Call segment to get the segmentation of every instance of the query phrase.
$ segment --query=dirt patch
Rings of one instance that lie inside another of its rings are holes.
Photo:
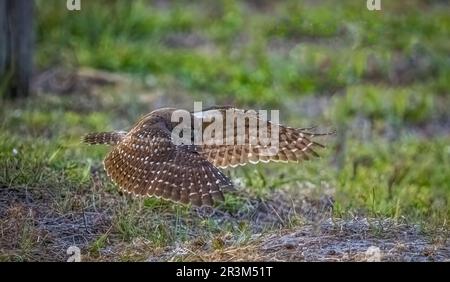
[[[197,33],[171,33],[166,36],[163,40],[163,42],[167,47],[172,48],[198,48],[206,45],[210,45],[213,44],[209,42],[207,38]]]
[[[137,260],[146,259],[151,252],[155,260],[163,260],[169,257],[174,248],[194,244],[205,249],[231,246],[255,236],[298,223],[302,219],[311,219],[320,214],[330,214],[332,202],[309,199],[305,197],[295,199],[279,190],[265,199],[248,197],[248,195],[233,195],[246,200],[234,209],[221,204],[215,208],[192,208],[180,214],[173,204],[165,201],[147,208],[142,200],[133,199],[106,190],[98,176],[93,179],[92,187],[69,189],[64,191],[44,188],[4,187],[0,188],[0,227],[1,233],[0,246],[5,260],[66,260],[66,249],[73,245],[79,247],[89,260],[117,260],[129,256]]]
[[[57,208],[54,191],[46,189],[7,188],[3,186],[0,190],[0,229],[2,235],[0,239],[0,248],[3,254],[15,256],[19,260],[49,260],[53,261],[64,260],[66,250],[70,245],[75,245],[81,248],[87,247],[93,240],[105,232],[109,226],[111,218],[107,213],[87,211],[60,213]]]
[[[366,260],[401,261],[445,261],[450,259],[450,247],[445,229],[434,233],[432,237],[426,235],[416,226],[388,219],[355,218],[346,220],[332,218],[333,199],[329,196],[316,197],[285,193],[281,188],[264,198],[241,197],[248,199],[234,211],[220,205],[216,208],[193,208],[182,214],[177,214],[172,204],[163,201],[159,207],[145,208],[142,201],[121,196],[116,193],[106,192],[106,188],[94,181],[91,188],[64,192],[39,188],[12,188],[4,187],[0,189],[0,233],[1,260],[63,261],[67,259],[66,249],[73,245],[80,248],[84,260],[112,261],[123,260],[156,261],[247,261],[362,261]],[[128,225],[141,231],[127,237],[117,220],[124,216],[128,216]],[[204,225],[205,220],[219,227],[211,229]],[[166,238],[155,238],[155,230],[159,231]],[[64,198],[71,199],[67,203]]]
[[[418,227],[399,223],[389,219],[377,219],[357,218],[349,220],[340,220],[328,219],[321,223],[309,223],[291,230],[280,231],[268,236],[261,236],[248,245],[230,247],[219,250],[203,250],[190,246],[183,248],[178,247],[168,251],[165,259],[172,260],[178,260],[199,261],[450,261],[450,245],[444,232],[439,240],[434,241],[419,232]]]
[[[337,220],[329,219],[319,225],[307,225],[291,233],[281,236],[270,236],[261,242],[260,249],[266,259],[275,260],[304,261],[364,261],[369,260],[392,261],[445,261],[450,259],[450,243],[444,238],[438,242],[433,242],[428,238],[420,234],[418,227],[399,223],[389,219],[378,219],[357,218],[349,220]],[[374,259],[369,249],[378,249],[379,257]]]

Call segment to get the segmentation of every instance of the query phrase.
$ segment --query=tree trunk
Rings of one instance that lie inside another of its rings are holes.
[[[33,31],[33,15],[34,5],[32,0],[0,0],[0,93],[12,98],[25,97],[29,94],[32,71]]]

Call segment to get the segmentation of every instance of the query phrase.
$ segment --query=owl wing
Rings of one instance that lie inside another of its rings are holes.
[[[176,146],[171,141],[170,132],[164,128],[143,128],[131,132],[105,157],[104,166],[107,173],[116,184],[124,191],[140,196],[154,196],[186,204],[191,203],[197,206],[213,204],[214,200],[224,200],[222,188],[233,186],[230,180],[219,170],[197,152],[183,146]]]
[[[297,162],[319,156],[315,149],[325,147],[312,139],[317,136],[333,134],[333,132],[322,134],[317,134],[308,132],[308,128],[294,128],[272,123],[255,111],[251,112],[226,106],[224,107],[212,107],[201,112],[193,113],[193,116],[197,118],[206,118],[219,114],[222,116],[224,141],[222,145],[212,144],[204,144],[199,147],[199,153],[217,167],[223,168],[232,167],[249,163],[267,162],[271,161],[278,162]],[[256,125],[258,131],[262,126],[266,127],[267,136],[271,136],[272,131],[278,135],[278,144],[272,144],[262,143],[249,129],[251,122]],[[243,118],[244,114],[247,121],[238,126],[237,119]],[[203,122],[203,132],[205,133],[207,127],[213,122]],[[226,124],[231,121],[232,118],[232,131],[227,131]],[[227,137],[233,139],[232,143],[226,142]],[[238,131],[241,126],[245,127],[244,131]],[[209,134],[204,134],[205,139]],[[238,142],[240,137],[241,142]]]

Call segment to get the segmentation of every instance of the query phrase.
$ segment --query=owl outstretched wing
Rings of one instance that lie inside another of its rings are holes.
[[[203,121],[203,133],[207,132],[206,128],[212,124],[215,117],[220,115],[223,131],[222,136],[223,140],[223,144],[208,144],[205,139],[209,138],[207,134],[203,134],[204,141],[202,145],[198,146],[199,153],[217,167],[224,168],[253,163],[274,161],[275,162],[297,162],[319,156],[316,150],[325,146],[313,140],[317,136],[334,134],[334,132],[317,134],[309,132],[307,128],[293,128],[274,123],[268,120],[257,112],[253,111],[247,111],[231,107],[220,107],[212,107],[202,111],[193,113],[193,117],[209,120],[209,122]],[[261,128],[266,130],[266,136],[271,140],[276,140],[276,142],[263,142],[259,132]],[[216,136],[214,132],[211,137],[214,139]],[[239,119],[245,122],[238,123]],[[251,131],[252,126],[255,130]]]
[[[154,196],[186,204],[190,203],[197,206],[205,205],[210,206],[216,201],[224,200],[222,190],[232,186],[231,182],[223,173],[197,152],[185,146],[173,145],[169,129],[159,126],[150,126],[148,127],[140,127],[132,131],[116,146],[109,152],[104,161],[104,166],[109,177],[124,191],[139,196]]]

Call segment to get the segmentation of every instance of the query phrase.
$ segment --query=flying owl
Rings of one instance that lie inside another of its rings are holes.
[[[136,196],[154,196],[176,202],[198,206],[211,206],[215,201],[224,201],[223,191],[233,188],[232,181],[219,169],[260,162],[298,162],[319,156],[315,150],[324,146],[314,141],[314,137],[321,135],[328,135],[335,132],[318,134],[307,131],[311,128],[291,128],[270,121],[256,112],[224,106],[210,108],[196,112],[186,112],[183,123],[174,118],[180,110],[173,108],[163,108],[155,110],[139,119],[129,132],[122,131],[91,133],[83,137],[83,142],[89,144],[105,144],[113,147],[104,160],[104,167],[111,180],[119,186],[121,190]],[[263,128],[272,141],[267,143],[262,137]],[[174,134],[175,129],[180,129],[180,135]],[[200,133],[200,141],[196,139],[196,133]],[[210,130],[214,122],[216,127]]]

